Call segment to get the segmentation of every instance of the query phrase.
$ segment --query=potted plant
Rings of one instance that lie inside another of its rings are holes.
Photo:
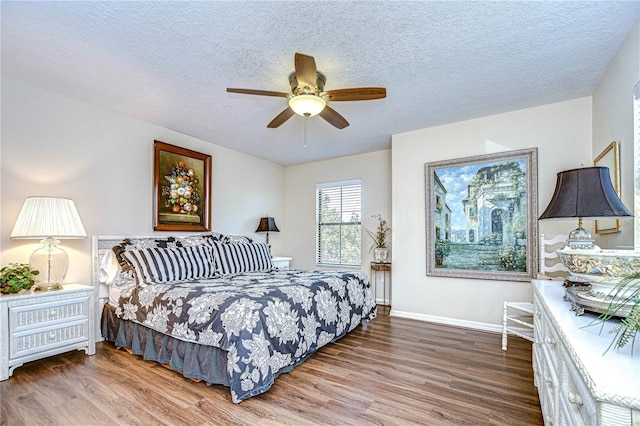
[[[35,283],[34,277],[39,274],[39,271],[33,270],[26,264],[11,263],[10,265],[0,269],[0,292],[5,294],[18,292],[22,290],[29,290]]]
[[[450,253],[450,247],[448,241],[439,239],[435,243],[435,257],[436,265],[442,265],[444,260]]]
[[[379,214],[371,216],[378,220],[378,225],[375,232],[366,229],[366,231],[373,241],[369,251],[374,250],[375,262],[381,262],[385,261],[387,257],[391,230],[386,221]]]

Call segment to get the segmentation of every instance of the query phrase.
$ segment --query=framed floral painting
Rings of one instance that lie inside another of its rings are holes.
[[[429,163],[425,164],[426,184],[427,275],[449,277],[522,281],[527,281],[536,275],[538,257],[537,244],[537,148],[532,148]]]
[[[210,193],[211,171],[211,156],[194,151],[172,145],[156,140],[154,144],[155,155],[154,166],[154,231],[210,231]]]

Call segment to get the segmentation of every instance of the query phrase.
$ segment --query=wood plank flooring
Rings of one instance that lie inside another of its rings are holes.
[[[218,385],[208,387],[203,382],[197,383],[159,365],[115,348],[110,342],[98,343],[95,356],[86,356],[81,350],[30,363],[17,369],[9,380],[0,383],[0,425],[30,425],[326,425],[543,425],[531,364],[531,343],[517,337],[509,338],[509,348],[506,353],[501,350],[500,335],[385,316],[381,308],[377,319],[356,329],[340,340],[323,348],[291,373],[281,375],[269,391],[238,404],[232,404],[228,388]]]

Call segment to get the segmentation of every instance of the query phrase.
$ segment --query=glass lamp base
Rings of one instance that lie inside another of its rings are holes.
[[[39,273],[35,278],[36,289],[45,291],[62,289],[61,285],[66,275],[69,263],[69,258],[66,252],[57,246],[60,241],[54,238],[47,238],[41,241],[44,246],[34,251],[29,260],[30,269],[39,271]]]

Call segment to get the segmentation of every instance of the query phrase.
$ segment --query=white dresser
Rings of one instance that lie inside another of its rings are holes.
[[[73,350],[82,349],[89,355],[95,354],[94,297],[93,287],[76,284],[65,284],[62,290],[46,292],[29,292],[21,294],[0,295],[0,380],[6,380],[13,374],[13,370],[27,362]]]
[[[599,425],[608,426],[627,425],[640,426],[640,349],[638,341],[632,355],[630,344],[620,350],[611,349],[605,354],[615,334],[608,333],[613,324],[587,326],[598,316],[590,314],[576,316],[570,309],[570,303],[563,301],[564,289],[561,281],[551,281],[533,280],[534,294],[534,334],[533,357],[534,382],[538,390],[545,425]]]

